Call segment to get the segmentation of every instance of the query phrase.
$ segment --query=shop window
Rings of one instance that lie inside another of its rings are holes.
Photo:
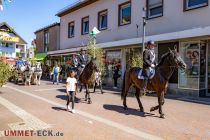
[[[122,4],[119,6],[119,26],[126,25],[131,23],[131,2],[127,2]]]
[[[153,18],[163,16],[163,0],[147,0],[147,16],[148,20],[149,18]]]
[[[70,22],[68,25],[68,38],[70,38],[74,37],[75,30],[75,26],[74,22]]]
[[[106,10],[102,10],[104,11],[99,12],[98,17],[98,23],[99,21],[98,28],[99,30],[103,30],[107,29],[107,25],[108,11]]]
[[[206,69],[206,56],[206,49],[207,43],[204,41],[197,41],[195,42],[189,42],[181,43],[180,50],[180,54],[183,59],[187,65],[187,69],[186,72],[183,72],[179,71],[179,88],[192,89],[196,89],[205,88],[205,84],[206,78],[205,79]]]
[[[89,32],[89,17],[86,17],[82,18],[82,35],[88,34]]]
[[[184,10],[189,10],[202,7],[207,6],[208,6],[208,0],[184,0]]]
[[[105,76],[107,79],[108,81],[109,79],[108,83],[112,83],[113,73],[115,68],[117,67],[119,70],[119,76],[122,76],[120,75],[121,69],[121,59],[122,57],[121,50],[116,50],[112,51],[106,51],[105,66],[106,70],[105,72]]]

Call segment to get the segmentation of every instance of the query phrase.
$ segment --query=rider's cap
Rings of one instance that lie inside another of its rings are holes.
[[[152,45],[156,46],[155,42],[151,40],[147,42],[147,45]]]

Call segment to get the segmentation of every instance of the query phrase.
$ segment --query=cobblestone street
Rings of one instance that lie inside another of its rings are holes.
[[[15,85],[10,83],[4,88],[0,88],[0,108],[1,112],[0,117],[1,122],[0,129],[1,132],[0,139],[4,140],[11,139],[45,139],[92,140],[114,140],[118,139],[125,140],[132,140],[149,139],[153,140],[157,139],[180,140],[206,140],[210,139],[210,106],[202,104],[194,103],[172,99],[166,99],[166,102],[163,107],[163,110],[166,116],[166,119],[160,119],[158,112],[150,113],[150,107],[157,105],[157,97],[142,97],[142,102],[146,112],[146,117],[139,111],[137,102],[134,97],[129,97],[127,101],[129,109],[127,111],[123,110],[122,103],[119,94],[108,90],[102,95],[99,91],[95,93],[91,93],[93,104],[87,104],[84,100],[84,91],[76,96],[77,102],[75,106],[76,110],[76,115],[66,111],[66,99],[65,84],[55,85],[47,81],[42,81],[40,86],[27,86]],[[34,130],[33,136],[4,136],[6,131],[4,130]],[[54,133],[58,132],[63,133],[63,136],[42,136],[38,135],[37,130],[48,130]]]

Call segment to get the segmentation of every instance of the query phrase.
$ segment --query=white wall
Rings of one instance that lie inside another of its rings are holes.
[[[90,16],[89,17],[90,30],[97,25],[98,19],[98,12],[105,9],[108,9],[108,30],[102,31],[97,37],[97,43],[109,42],[114,41],[133,38],[137,38],[137,29],[136,24],[140,25],[139,26],[139,38],[142,34],[142,9],[145,5],[145,0],[131,0],[132,4],[132,11],[131,24],[123,26],[118,26],[118,5],[129,0],[101,0],[67,15],[61,17],[60,34],[60,49],[66,49],[72,47],[77,47],[83,44],[85,45],[88,41],[88,35],[81,35],[81,19],[86,16]],[[210,18],[208,18],[210,13],[210,6],[184,12],[183,11],[183,0],[164,0],[164,10],[163,17],[156,18],[148,20],[146,31],[146,35],[154,35],[158,34],[184,30],[193,28],[200,27],[210,26]],[[75,20],[75,38],[68,38],[68,23]]]

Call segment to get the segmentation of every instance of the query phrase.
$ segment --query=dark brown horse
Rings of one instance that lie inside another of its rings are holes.
[[[88,101],[88,103],[91,104],[92,102],[90,96],[89,88],[87,88],[95,82],[95,80],[94,76],[96,69],[97,71],[98,67],[96,63],[96,59],[94,58],[92,58],[90,62],[87,64],[79,77],[79,82],[80,80],[81,87],[80,92],[82,89],[82,85],[84,85],[86,89],[85,101],[89,100]]]
[[[156,72],[153,78],[149,80],[147,87],[147,90],[156,92],[158,97],[158,105],[154,107],[151,108],[150,111],[151,112],[156,110],[159,109],[159,113],[161,118],[164,118],[164,115],[162,111],[162,106],[164,103],[164,95],[166,92],[168,86],[168,82],[173,73],[175,69],[179,69],[184,70],[186,69],[186,65],[185,63],[177,52],[176,49],[175,50],[171,50],[167,53],[163,55],[160,61],[160,62],[155,69]],[[130,87],[132,84],[136,88],[136,92],[135,95],[137,99],[140,109],[141,112],[144,112],[144,109],[142,104],[140,100],[140,89],[144,88],[143,87],[143,80],[138,79],[138,73],[140,69],[141,68],[134,67],[136,68],[131,68],[130,70],[126,71],[124,77],[123,81],[123,85],[121,97],[123,99],[123,103],[124,109],[127,109],[126,101],[126,97],[128,93]]]

